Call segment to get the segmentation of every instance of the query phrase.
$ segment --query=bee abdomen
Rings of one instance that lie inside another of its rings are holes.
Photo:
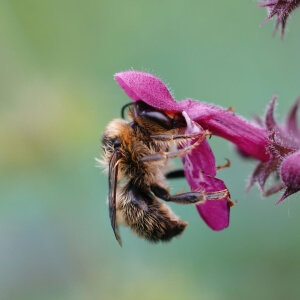
[[[125,222],[137,235],[146,239],[151,242],[168,241],[182,233],[187,225],[187,223],[183,221],[177,216],[172,211],[165,203],[159,201],[151,192],[145,183],[142,185],[137,185],[134,180],[130,180],[123,188],[119,195],[119,199],[117,209],[122,214],[122,218]]]
[[[146,239],[151,242],[155,243],[160,241],[165,242],[170,241],[174,237],[180,235],[184,230],[187,225],[187,222],[182,221],[172,212],[168,206],[162,203],[155,199],[152,204],[145,202],[134,203],[132,202],[126,204],[122,209],[124,218],[126,222],[137,235]]]
[[[142,236],[151,242],[152,242],[156,243],[161,241],[163,242],[167,242],[171,240],[172,238],[177,236],[181,234],[184,230],[188,223],[180,220],[176,221],[172,221],[168,220],[168,221],[164,223],[165,227],[163,230],[157,230],[157,228],[152,228],[150,225],[150,228],[144,232],[145,233],[140,236]],[[160,224],[163,225],[163,222]]]

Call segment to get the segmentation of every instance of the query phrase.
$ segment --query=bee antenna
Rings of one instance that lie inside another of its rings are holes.
[[[125,117],[125,109],[130,106],[136,104],[134,102],[130,102],[126,104],[122,107],[121,112],[121,116],[123,120]]]

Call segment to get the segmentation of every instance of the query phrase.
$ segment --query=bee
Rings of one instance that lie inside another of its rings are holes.
[[[182,204],[197,204],[203,202],[207,199],[219,199],[224,196],[222,192],[212,193],[205,193],[201,191],[193,191],[171,195],[166,179],[175,177],[184,176],[183,170],[176,171],[166,174],[167,163],[169,159],[184,155],[199,145],[210,133],[206,131],[194,134],[185,134],[186,122],[182,115],[171,112],[167,113],[149,106],[141,101],[125,105],[122,109],[122,117],[124,117],[124,110],[129,107],[128,117],[129,121],[122,119],[115,119],[110,122],[103,134],[102,141],[102,148],[104,153],[102,163],[108,170],[109,192],[108,198],[109,214],[113,231],[117,240],[121,246],[121,239],[118,229],[118,225],[129,226],[133,232],[151,242],[166,242],[183,232],[188,223],[176,216],[166,204],[160,200]],[[182,146],[179,150],[171,151],[173,144]],[[181,145],[188,140],[196,140],[185,147]]]

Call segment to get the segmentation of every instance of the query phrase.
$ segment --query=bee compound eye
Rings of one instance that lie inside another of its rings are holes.
[[[119,140],[115,140],[113,143],[114,149],[120,148],[121,146],[121,144]]]

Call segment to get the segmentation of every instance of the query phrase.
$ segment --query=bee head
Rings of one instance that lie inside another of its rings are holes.
[[[111,154],[117,149],[121,147],[123,133],[124,129],[127,125],[127,123],[123,120],[119,119],[115,119],[110,122],[107,127],[103,134],[102,139],[102,147],[105,153],[110,154]]]
[[[158,133],[168,130],[173,130],[173,129],[185,127],[186,125],[185,119],[180,114],[169,111],[169,112],[157,109],[152,107],[141,101],[138,101],[132,109],[131,107],[130,114],[133,120],[138,123],[139,126],[148,130],[151,134]]]

